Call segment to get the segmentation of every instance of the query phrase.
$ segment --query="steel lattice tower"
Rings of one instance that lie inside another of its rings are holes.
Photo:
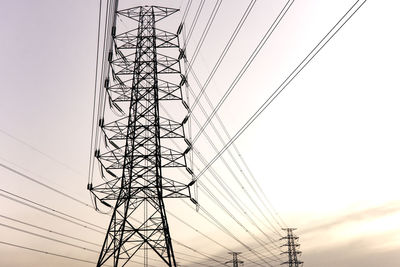
[[[299,238],[293,234],[293,231],[297,229],[293,228],[283,228],[282,230],[286,231],[288,235],[280,239],[282,240],[286,240],[286,244],[282,245],[287,247],[287,251],[286,251],[281,254],[287,254],[288,256],[288,261],[282,263],[281,265],[287,265],[290,267],[296,267],[303,266],[303,262],[298,259],[298,256],[302,253],[297,248],[301,245],[297,243]]]
[[[174,112],[188,114],[189,108],[182,96],[182,87],[187,80],[181,73],[180,61],[185,54],[179,47],[179,34],[182,29],[181,25],[176,34],[156,28],[158,22],[179,10],[155,6],[143,6],[119,10],[117,1],[113,13],[114,17],[109,27],[110,41],[106,51],[108,68],[105,72],[104,84],[107,106],[115,113],[105,112],[99,123],[105,145],[94,151],[100,165],[102,180],[97,186],[89,183],[88,188],[93,194],[96,205],[100,202],[112,209],[112,215],[98,261],[97,266],[129,266],[134,257],[144,257],[144,266],[147,266],[149,254],[154,255],[163,261],[167,267],[176,265],[164,203],[164,198],[191,198],[190,187],[193,183],[191,169],[187,166],[186,157],[191,148],[191,143],[185,136],[184,126],[188,120],[188,116],[182,115],[179,121],[173,119],[168,111],[163,112],[160,108],[172,104],[175,110],[179,106],[184,112]],[[175,169],[180,167],[185,168],[187,175],[183,177],[177,177]],[[136,25],[122,31],[116,21],[125,20],[124,25]],[[183,143],[185,151],[179,150]]]
[[[232,259],[231,261],[227,261],[226,264],[230,263],[234,264],[231,266],[235,267],[239,267],[239,263],[240,264],[242,265],[244,262],[240,260],[238,260],[238,254],[239,256],[240,252],[230,252],[228,253],[232,255]]]

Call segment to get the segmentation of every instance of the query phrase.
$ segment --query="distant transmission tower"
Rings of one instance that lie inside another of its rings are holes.
[[[298,256],[302,253],[297,249],[300,245],[298,243],[298,237],[293,234],[293,231],[297,229],[294,228],[285,228],[281,229],[287,232],[287,236],[286,236],[280,239],[286,241],[286,242],[283,246],[287,246],[287,251],[286,251],[281,254],[287,254],[288,256],[288,261],[282,263],[281,265],[287,265],[290,267],[296,267],[303,266],[303,262],[298,260]]]
[[[238,255],[242,253],[238,252],[230,252],[228,253],[232,255],[232,259],[231,261],[227,261],[226,264],[231,263],[233,267],[239,267],[239,264],[243,265],[244,262],[239,260],[238,259]]]
[[[185,136],[184,126],[188,120],[189,105],[183,99],[181,87],[186,83],[186,78],[181,73],[180,60],[184,57],[184,53],[179,47],[179,35],[182,29],[182,24],[176,34],[156,28],[156,23],[179,10],[155,6],[142,6],[118,10],[118,1],[111,1],[108,15],[105,54],[105,67],[103,71],[105,96],[100,105],[100,113],[99,128],[102,132],[103,145],[97,145],[94,153],[99,162],[102,179],[96,186],[90,179],[88,188],[93,194],[96,207],[99,202],[112,209],[112,215],[98,261],[97,266],[131,266],[133,261],[143,260],[143,265],[148,266],[149,256],[163,260],[156,265],[176,266],[164,202],[164,198],[191,198],[190,187],[193,183],[193,173],[186,162],[186,157],[191,148],[191,143]],[[179,167],[186,169],[180,178],[177,171]],[[180,151],[179,147],[183,147],[184,151]]]

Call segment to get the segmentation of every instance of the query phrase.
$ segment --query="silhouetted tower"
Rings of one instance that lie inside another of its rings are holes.
[[[88,188],[93,194],[96,210],[99,202],[112,209],[112,215],[98,261],[97,266],[131,266],[133,260],[143,259],[143,265],[147,267],[149,257],[161,259],[167,267],[176,265],[164,203],[164,198],[191,198],[189,186],[193,184],[193,173],[186,163],[186,155],[191,149],[191,143],[185,136],[184,126],[187,122],[189,108],[182,96],[182,87],[187,80],[181,73],[180,62],[185,53],[179,48],[180,25],[176,34],[156,28],[156,23],[179,10],[155,6],[142,6],[119,10],[117,1],[113,0],[108,8],[108,19],[106,27],[105,64],[103,68],[104,99],[100,101],[100,114],[99,129],[101,129],[103,142],[99,142],[94,153],[99,162],[102,179],[96,186],[90,180]],[[179,177],[178,167],[186,169]],[[179,147],[183,147],[184,151],[180,151]]]
[[[228,253],[232,255],[232,259],[231,261],[227,261],[226,264],[230,263],[234,264],[231,266],[235,267],[239,267],[239,264],[243,265],[244,262],[239,260],[238,259],[238,254],[239,256],[240,252],[230,252]]]
[[[293,231],[297,229],[294,228],[283,228],[281,229],[287,232],[287,236],[286,236],[280,239],[286,241],[286,243],[282,245],[283,248],[283,246],[287,247],[287,251],[286,251],[280,254],[287,254],[288,256],[288,261],[282,263],[281,265],[287,265],[290,267],[296,267],[303,266],[303,262],[298,260],[298,256],[302,254],[301,253],[297,248],[301,245],[298,244],[298,240],[299,238],[293,234]]]

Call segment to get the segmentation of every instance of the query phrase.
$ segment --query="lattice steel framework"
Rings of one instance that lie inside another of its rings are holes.
[[[292,231],[297,230],[294,228],[283,228],[282,230],[286,231],[287,233],[288,234],[284,237],[280,239],[286,241],[286,242],[283,246],[287,247],[287,251],[286,251],[280,254],[287,254],[288,256],[288,261],[282,263],[281,265],[287,265],[290,267],[298,267],[303,266],[303,262],[298,259],[298,256],[301,255],[301,250],[300,252],[297,248],[301,245],[298,242],[299,237],[295,236]]]
[[[134,257],[143,257],[147,267],[149,253],[157,256],[168,266],[176,266],[164,202],[164,198],[191,198],[190,187],[193,183],[193,173],[188,166],[186,158],[191,148],[191,143],[185,136],[185,125],[187,121],[189,108],[182,95],[182,87],[187,80],[181,73],[180,62],[185,53],[179,48],[179,35],[182,25],[176,34],[156,28],[156,23],[179,10],[155,6],[143,6],[119,10],[116,2],[114,13],[120,19],[113,21],[110,33],[110,45],[105,48],[109,68],[105,71],[104,86],[111,112],[106,112],[99,122],[99,126],[103,134],[105,145],[95,151],[95,156],[100,164],[102,182],[96,185],[91,183],[87,186],[93,194],[96,205],[100,202],[113,209],[107,232],[98,261],[97,266],[129,266]],[[163,103],[169,103],[174,107],[172,111],[181,115],[180,120],[174,120],[169,112],[162,112]],[[176,168],[185,168],[184,176],[176,177]],[[125,20],[124,27],[133,25],[137,27],[122,30],[118,23]],[[183,143],[185,151],[179,150]]]
[[[238,252],[230,252],[228,253],[232,255],[232,260],[226,262],[225,264],[232,263],[232,266],[235,267],[239,267],[240,264],[241,266],[245,263],[244,262],[238,259],[238,255],[242,253]]]

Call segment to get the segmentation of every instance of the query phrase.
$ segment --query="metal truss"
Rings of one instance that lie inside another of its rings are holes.
[[[298,259],[298,256],[301,255],[301,250],[300,252],[297,248],[301,245],[298,242],[299,237],[295,236],[292,232],[297,229],[293,228],[283,228],[282,230],[286,231],[288,235],[280,239],[282,240],[286,240],[286,243],[281,247],[286,246],[288,250],[280,254],[287,254],[288,256],[288,261],[282,263],[281,265],[287,265],[290,267],[298,267],[303,266],[303,262]]]
[[[156,23],[179,10],[154,6],[141,6],[117,11],[117,16],[131,25],[137,25],[123,32],[115,23],[111,30],[112,44],[108,53],[109,70],[104,81],[109,107],[108,111],[99,122],[104,138],[104,146],[94,152],[99,163],[102,180],[98,185],[89,184],[88,189],[93,193],[96,205],[100,202],[113,209],[112,215],[98,261],[97,266],[128,266],[133,257],[143,257],[145,267],[149,253],[156,255],[168,266],[176,266],[169,228],[166,216],[164,198],[191,198],[190,187],[193,183],[193,173],[188,166],[186,158],[192,146],[190,142],[185,136],[185,126],[189,117],[171,118],[159,110],[162,103],[173,103],[174,108],[180,105],[189,114],[189,108],[182,96],[182,87],[187,80],[181,73],[180,60],[184,57],[184,53],[179,47],[179,33],[172,33],[156,28]],[[178,177],[174,168],[185,168],[187,173],[185,177]],[[181,152],[177,146],[179,142],[187,148]]]
[[[243,266],[244,262],[240,260],[238,260],[238,255],[242,253],[238,252],[230,252],[228,253],[232,255],[232,260],[226,262],[225,264],[232,263],[232,266],[235,267]]]

